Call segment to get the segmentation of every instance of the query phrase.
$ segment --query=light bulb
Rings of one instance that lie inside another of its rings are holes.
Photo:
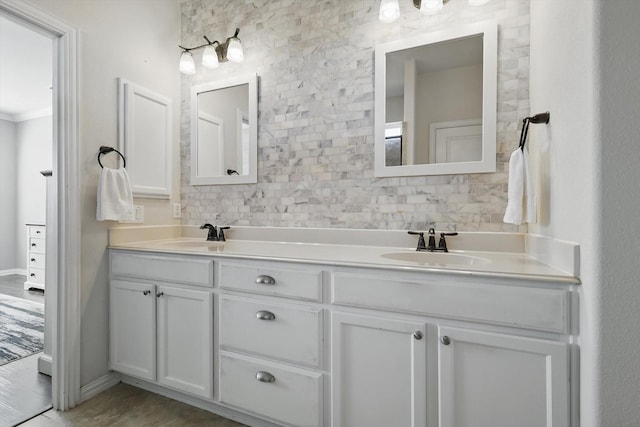
[[[244,59],[243,49],[239,39],[235,37],[231,37],[229,41],[227,51],[227,59],[232,62],[242,62]]]
[[[399,5],[398,0],[381,0],[380,4],[379,13],[379,21],[385,23],[390,23],[396,20],[400,16]]]
[[[422,0],[420,8],[420,12],[427,15],[431,15],[436,13],[443,8],[443,0]]]
[[[184,51],[181,56],[179,66],[179,71],[184,74],[191,75],[195,74],[196,70],[194,61],[191,53],[187,51]]]
[[[474,6],[480,6],[485,4],[489,2],[491,0],[468,0],[469,4],[469,5]]]
[[[213,69],[218,68],[219,64],[218,56],[214,46],[209,44],[204,50],[202,60],[202,65],[207,68]]]

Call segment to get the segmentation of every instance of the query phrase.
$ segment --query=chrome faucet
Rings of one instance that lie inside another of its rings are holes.
[[[207,241],[226,241],[224,230],[230,229],[230,226],[220,227],[219,228],[208,223],[203,224],[205,225],[200,226],[200,229],[208,229]],[[218,232],[219,229],[219,234]]]
[[[428,244],[425,243],[424,234],[423,232],[419,232],[409,231],[408,234],[415,235],[419,235],[416,251],[441,252],[448,252],[445,236],[455,236],[459,234],[457,232],[445,233],[444,232],[440,233],[440,237],[437,247],[435,240],[435,228],[429,228],[428,233]]]

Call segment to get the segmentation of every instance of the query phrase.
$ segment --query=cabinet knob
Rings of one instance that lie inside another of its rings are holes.
[[[263,371],[258,371],[256,374],[256,379],[261,382],[267,383],[271,383],[276,381],[275,377],[271,374],[269,372]]]
[[[422,340],[423,337],[423,333],[420,331],[415,331],[413,334],[414,339],[418,340]]]
[[[164,292],[160,292],[155,295],[158,297],[158,298],[163,296],[164,294]]]
[[[37,246],[36,243],[32,243],[31,246],[32,247],[36,247]]]
[[[41,231],[40,230],[36,230],[36,234],[41,234]]]
[[[34,277],[37,275],[35,273],[31,273],[30,276],[30,277]]]
[[[269,321],[275,320],[276,317],[275,314],[269,311],[263,310],[259,310],[261,311],[256,312],[256,318],[260,320],[264,320]]]
[[[442,336],[440,339],[441,343],[444,345],[449,345],[451,342],[450,338],[447,336]]]
[[[31,262],[35,262],[37,260],[35,258],[31,258],[30,260]]]
[[[151,290],[144,290],[143,292],[143,296],[144,294],[145,296],[150,294],[151,292]]]
[[[274,278],[268,275],[260,275],[256,277],[255,282],[256,284],[269,285],[275,285],[276,282]]]

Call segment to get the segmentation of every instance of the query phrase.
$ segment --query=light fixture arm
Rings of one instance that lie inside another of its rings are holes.
[[[217,44],[220,47],[220,43],[216,40],[212,42],[209,40],[207,36],[203,36],[203,38],[208,42],[205,44],[189,48],[179,45],[179,48],[183,49],[183,51],[188,52],[209,46]]]
[[[413,4],[415,8],[419,9],[421,8],[422,0],[413,0]],[[447,4],[450,1],[448,0],[443,0],[443,5]]]

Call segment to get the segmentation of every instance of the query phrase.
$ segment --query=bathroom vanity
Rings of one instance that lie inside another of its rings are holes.
[[[127,382],[255,426],[515,426],[577,426],[577,332],[578,281],[575,271],[577,247],[564,242],[533,241],[531,235],[462,233],[449,254],[416,252],[411,246],[415,239],[403,232],[231,228],[227,242],[208,242],[195,227],[165,227],[112,230],[110,256],[111,285],[110,326],[111,333],[110,366]],[[542,245],[565,265],[550,266],[531,256]]]

